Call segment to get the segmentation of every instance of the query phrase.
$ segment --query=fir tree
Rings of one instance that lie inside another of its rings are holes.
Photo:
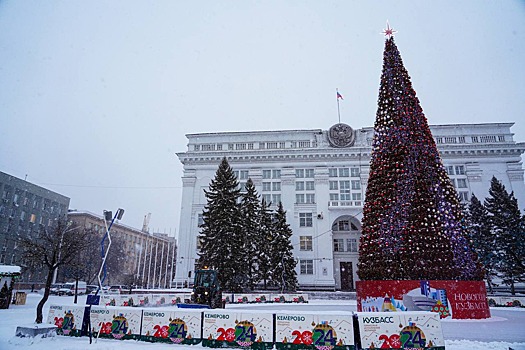
[[[455,189],[450,181],[443,165],[418,99],[393,38],[386,39],[375,126],[369,178],[364,205],[358,272],[362,280],[465,279],[478,279],[482,277],[472,252],[469,248],[462,223],[462,214]]]
[[[199,236],[201,247],[198,264],[200,268],[209,267],[217,270],[220,284],[223,289],[237,292],[243,289],[241,280],[243,265],[242,257],[243,243],[240,210],[238,202],[240,195],[239,184],[227,160],[223,158],[214,178],[211,182],[208,190],[204,190],[207,202],[203,212],[203,219],[202,230]]]
[[[495,242],[494,237],[492,233],[491,226],[487,211],[483,204],[475,195],[472,195],[468,210],[468,217],[467,219],[472,246],[478,257],[478,261],[482,264],[486,279],[490,290],[492,290],[493,285],[492,280],[496,275],[495,266],[496,260],[496,256],[493,251]]]
[[[504,283],[510,286],[512,295],[515,295],[515,283],[525,281],[525,242],[524,219],[519,211],[517,200],[514,196],[513,191],[509,194],[502,183],[494,177],[491,179],[491,186],[489,190],[489,196],[485,200],[485,207],[488,213],[494,236],[494,246],[493,248],[497,255],[497,267],[500,273]]]
[[[258,262],[258,271],[260,279],[263,283],[263,288],[267,289],[268,285],[273,285],[273,268],[271,259],[272,255],[274,236],[272,214],[269,208],[270,205],[263,198],[261,204],[259,215],[260,224],[258,244],[259,252],[257,256]]]
[[[295,292],[298,286],[297,275],[295,269],[297,263],[296,262],[293,255],[293,247],[291,241],[291,237],[293,233],[286,219],[286,213],[281,202],[280,201],[274,216],[274,239],[272,244],[273,248],[272,251],[271,264],[274,268],[274,284],[279,287],[282,292],[286,291],[291,292]]]
[[[244,241],[243,259],[249,287],[253,290],[256,284],[259,280],[258,263],[258,255],[260,243],[260,217],[259,215],[261,206],[258,194],[252,180],[248,179],[245,186],[246,192],[242,194],[241,210],[242,222],[242,232],[245,243]]]

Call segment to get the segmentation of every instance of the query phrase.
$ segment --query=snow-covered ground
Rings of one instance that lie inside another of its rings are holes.
[[[188,350],[200,348],[205,349],[201,345],[189,346],[183,346],[172,344],[147,343],[129,340],[123,341],[100,339],[90,345],[88,337],[74,338],[59,336],[51,338],[43,338],[32,339],[15,337],[16,327],[20,325],[31,325],[35,318],[37,302],[41,299],[41,295],[33,293],[28,295],[26,305],[11,305],[10,309],[0,311],[0,350],[14,349],[19,350],[29,349],[34,350],[98,350],[129,349],[133,350],[146,349],[154,350],[171,349]],[[447,350],[485,349],[494,350],[525,350],[525,309],[507,308],[491,308],[492,318],[485,320],[444,320],[442,326]],[[356,301],[336,300],[312,300],[307,304],[264,304],[228,305],[227,308],[232,308],[252,310],[272,310],[276,311],[289,310],[320,311],[356,311]],[[72,304],[74,297],[65,297],[51,296],[44,308],[44,320],[47,316],[48,308],[51,303]],[[85,303],[85,297],[80,297],[78,302]]]

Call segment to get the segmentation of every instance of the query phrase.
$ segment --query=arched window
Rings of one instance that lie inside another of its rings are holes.
[[[342,216],[335,221],[332,226],[332,231],[337,232],[343,233],[348,232],[356,232],[360,231],[360,224],[358,220],[354,217],[352,216]]]

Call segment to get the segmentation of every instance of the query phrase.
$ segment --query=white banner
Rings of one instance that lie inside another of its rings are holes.
[[[276,329],[276,336],[275,340],[277,349],[333,349],[354,349],[353,313],[349,312],[331,312],[330,314],[320,313],[284,312],[286,313],[276,313],[275,325]]]
[[[140,335],[142,314],[142,309],[137,309],[126,307],[113,307],[93,306],[90,315],[92,331],[97,337],[99,332],[101,337],[105,337],[119,339],[139,339]]]
[[[154,342],[166,342],[170,343],[192,345],[201,342],[201,321],[202,311],[198,310],[191,310],[167,309],[154,309],[143,309],[142,332],[142,340]]]
[[[358,317],[361,342],[362,349],[389,348],[427,348],[444,349],[445,345],[440,321],[439,314],[432,312],[359,312]]]
[[[47,321],[47,323],[57,325],[57,335],[76,336],[80,336],[81,334],[82,323],[85,310],[85,306],[73,305],[66,306],[62,305],[50,305]]]
[[[270,349],[273,345],[273,316],[271,313],[241,312],[232,312],[221,310],[203,311],[204,321],[203,326],[202,342],[203,346],[212,347],[242,347],[258,349]]]

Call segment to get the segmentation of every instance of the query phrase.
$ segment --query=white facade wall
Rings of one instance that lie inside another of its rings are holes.
[[[180,286],[192,284],[194,267],[197,257],[197,236],[199,232],[199,217],[206,203],[204,191],[214,177],[222,158],[226,157],[242,183],[249,177],[253,180],[259,194],[271,198],[274,203],[280,198],[287,213],[287,220],[293,231],[294,255],[298,261],[297,270],[300,287],[305,288],[351,290],[355,285],[358,256],[357,247],[361,230],[362,208],[368,177],[373,128],[354,129],[355,140],[352,146],[341,148],[333,147],[328,140],[329,131],[320,129],[253,132],[236,132],[193,134],[186,135],[188,139],[188,150],[177,154],[184,168],[182,197],[175,285]],[[518,199],[521,210],[525,207],[525,195],[524,172],[521,156],[525,150],[525,143],[516,143],[510,130],[514,123],[488,123],[480,124],[437,125],[430,126],[445,166],[449,166],[450,176],[460,194],[469,199],[473,192],[481,201],[487,196],[492,176],[496,176]],[[301,170],[305,171],[305,177],[296,177],[302,175]]]

